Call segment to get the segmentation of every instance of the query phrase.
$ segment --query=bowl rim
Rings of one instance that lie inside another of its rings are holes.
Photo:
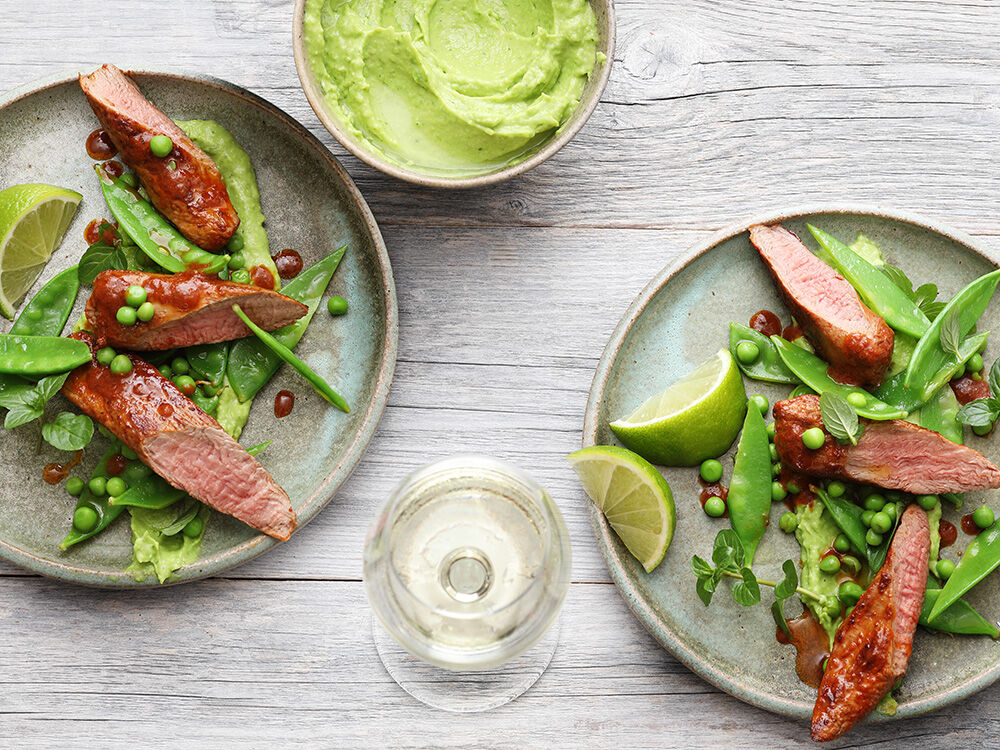
[[[304,36],[304,16],[306,0],[296,0],[293,16],[292,45],[295,65],[301,87],[311,107],[326,130],[349,152],[363,162],[396,179],[427,187],[450,189],[465,189],[490,186],[509,180],[530,170],[547,160],[570,142],[589,120],[604,93],[613,65],[616,42],[615,0],[587,0],[593,4],[599,4],[605,7],[607,42],[604,61],[597,69],[597,83],[588,99],[580,101],[565,125],[541,148],[524,161],[480,175],[454,178],[428,174],[396,164],[362,147],[354,136],[342,128],[336,117],[327,111],[324,98],[307,60]]]
[[[884,218],[919,227],[944,237],[969,250],[994,265],[1000,265],[1000,252],[945,224],[910,211],[888,208],[876,204],[844,202],[795,205],[787,209],[762,212],[728,225],[692,245],[656,274],[631,301],[608,340],[596,368],[585,411],[581,443],[583,447],[596,445],[601,405],[617,357],[634,324],[663,287],[692,262],[725,241],[743,233],[756,224],[766,224],[817,214],[862,214]],[[705,660],[675,632],[664,624],[630,579],[606,519],[593,503],[588,503],[592,531],[613,582],[635,617],[657,642],[689,669],[713,686],[746,703],[779,715],[800,719],[810,717],[813,708],[791,699],[781,698],[759,692],[737,676],[722,672]],[[1000,658],[994,666],[957,683],[946,690],[921,699],[902,703],[895,716],[884,716],[874,711],[865,722],[880,722],[907,718],[933,711],[956,702],[984,689],[1000,678]]]

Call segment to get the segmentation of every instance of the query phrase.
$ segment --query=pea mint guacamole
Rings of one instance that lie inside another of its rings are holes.
[[[817,501],[809,505],[801,505],[796,508],[798,523],[795,533],[801,548],[801,566],[800,577],[801,585],[809,590],[827,597],[836,604],[835,611],[811,599],[803,599],[804,603],[813,613],[828,635],[832,646],[834,636],[842,620],[837,595],[837,575],[823,572],[818,565],[826,551],[830,549],[839,532],[838,528],[821,503]]]
[[[571,115],[598,58],[596,16],[586,0],[306,0],[304,20],[305,45],[310,66],[336,116],[355,137],[391,161],[420,171],[466,177],[521,160],[550,138]]]

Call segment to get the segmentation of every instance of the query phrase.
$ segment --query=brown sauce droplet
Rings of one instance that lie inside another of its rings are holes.
[[[940,546],[942,549],[950,546],[957,540],[957,528],[949,521],[942,519],[939,522]]]
[[[114,245],[117,241],[115,230],[117,223],[113,223],[103,219],[94,219],[85,227],[84,237],[85,241],[88,245],[92,245],[100,240],[109,245]],[[106,225],[105,231],[101,234],[100,227],[102,223]]]
[[[721,498],[726,503],[728,495],[728,488],[718,482],[707,483],[699,477],[699,483],[703,488],[700,493],[699,498],[700,503],[703,509],[708,500],[713,497]],[[727,509],[723,517],[728,517],[728,506]]]
[[[173,406],[168,403],[162,403],[157,407],[157,411],[160,416],[164,418],[168,418],[173,415],[174,410]]]
[[[110,176],[114,178],[120,177],[124,172],[124,167],[122,163],[117,161],[108,161],[101,164],[105,172]]]
[[[975,536],[979,534],[981,530],[975,523],[973,519],[973,513],[968,513],[970,514],[963,515],[961,519],[961,528],[964,533],[968,535]]]
[[[45,482],[52,485],[57,484],[65,480],[68,476],[71,470],[81,462],[83,454],[83,450],[79,450],[74,453],[73,458],[65,464],[51,463],[44,467],[42,476]]]
[[[251,273],[251,281],[253,285],[263,289],[273,290],[275,286],[275,279],[272,271],[264,265],[257,265],[252,268]]]
[[[818,688],[823,678],[823,661],[830,656],[829,638],[822,626],[807,608],[799,617],[786,621],[791,635],[786,634],[781,628],[776,628],[776,637],[779,643],[794,645],[797,651],[796,671],[802,682],[811,687]]]
[[[962,377],[952,380],[950,384],[958,402],[962,405],[964,405],[978,399],[990,397],[990,390],[988,382],[984,379],[976,380],[972,379],[969,375],[963,375]]]
[[[277,268],[279,276],[283,279],[289,279],[293,278],[299,274],[303,267],[303,260],[300,254],[293,249],[286,249],[281,251],[272,258]]]
[[[119,476],[125,469],[127,467],[128,461],[123,454],[117,453],[109,458],[106,463],[106,471],[109,476]]]
[[[788,341],[793,341],[804,336],[800,327],[794,324],[785,327],[781,334],[784,339]]]
[[[118,148],[114,145],[106,131],[102,129],[98,129],[91,132],[86,141],[86,150],[91,159],[102,161],[113,158],[118,152]]]
[[[785,505],[794,512],[796,506],[805,505],[811,505],[815,499],[815,495],[810,489],[810,480],[808,476],[795,472],[784,465],[778,480],[788,493],[784,501]],[[789,486],[798,487],[799,493],[793,493],[789,490]]]
[[[282,418],[289,415],[294,407],[295,394],[287,390],[281,390],[276,395],[274,405],[274,413],[276,418]]]
[[[752,329],[766,336],[777,335],[781,333],[782,329],[780,320],[776,314],[768,310],[760,310],[750,318],[749,325]]]

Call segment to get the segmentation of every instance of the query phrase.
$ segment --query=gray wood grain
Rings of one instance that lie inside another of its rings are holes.
[[[587,391],[604,343],[630,300],[656,271],[705,234],[753,212],[827,200],[867,201],[925,213],[995,243],[1000,235],[1000,197],[994,172],[1000,109],[1000,6],[989,0],[624,0],[618,3],[618,53],[604,101],[579,136],[550,162],[515,182],[467,193],[431,192],[390,180],[347,155],[320,126],[300,90],[291,56],[291,3],[287,0],[175,0],[171,2],[0,0],[0,91],[48,75],[111,61],[123,67],[192,70],[230,79],[269,99],[318,134],[356,178],[382,226],[394,265],[400,302],[400,358],[389,407],[367,457],[332,504],[289,543],[219,579],[155,592],[125,594],[69,588],[0,564],[0,618],[6,626],[0,646],[0,746],[67,746],[330,747],[609,747],[795,747],[807,744],[807,728],[741,704],[693,676],[640,629],[609,580],[589,530],[586,502],[563,458],[578,445]],[[359,572],[365,528],[390,488],[411,468],[458,451],[483,452],[516,461],[548,487],[566,516],[574,546],[573,580],[557,656],[540,682],[519,701],[486,715],[452,716],[419,706],[391,681],[374,654]],[[860,728],[842,746],[988,747],[996,743],[998,686],[945,711],[893,725]]]

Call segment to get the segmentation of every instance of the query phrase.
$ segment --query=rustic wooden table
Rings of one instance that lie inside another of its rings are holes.
[[[319,135],[357,181],[381,226],[393,261],[400,305],[399,362],[388,408],[365,460],[328,508],[288,543],[219,578],[163,590],[121,593],[66,586],[0,564],[0,746],[7,747],[358,747],[658,747],[801,746],[809,742],[806,723],[775,717],[721,693],[686,670],[645,633],[612,586],[590,531],[586,500],[563,456],[578,446],[591,375],[605,342],[632,297],[685,247],[720,227],[754,212],[828,200],[864,201],[921,212],[993,243],[1000,234],[1000,199],[995,174],[1000,112],[1000,6],[990,0],[619,0],[618,53],[604,100],[577,139],[543,167],[510,183],[470,193],[433,192],[394,181],[351,158],[324,131],[300,90],[291,55],[291,0],[75,0],[0,0],[0,92],[46,75],[111,61],[122,67],[195,71],[231,80],[272,101]],[[552,665],[530,692],[512,704],[482,715],[450,715],[418,705],[391,680],[375,654],[360,573],[364,531],[389,489],[408,471],[436,457],[471,451],[496,455],[520,464],[549,488],[565,514],[574,546],[573,582],[562,619],[562,639]],[[896,724],[858,728],[841,746],[912,744],[969,748],[997,745],[999,684],[945,711]]]

